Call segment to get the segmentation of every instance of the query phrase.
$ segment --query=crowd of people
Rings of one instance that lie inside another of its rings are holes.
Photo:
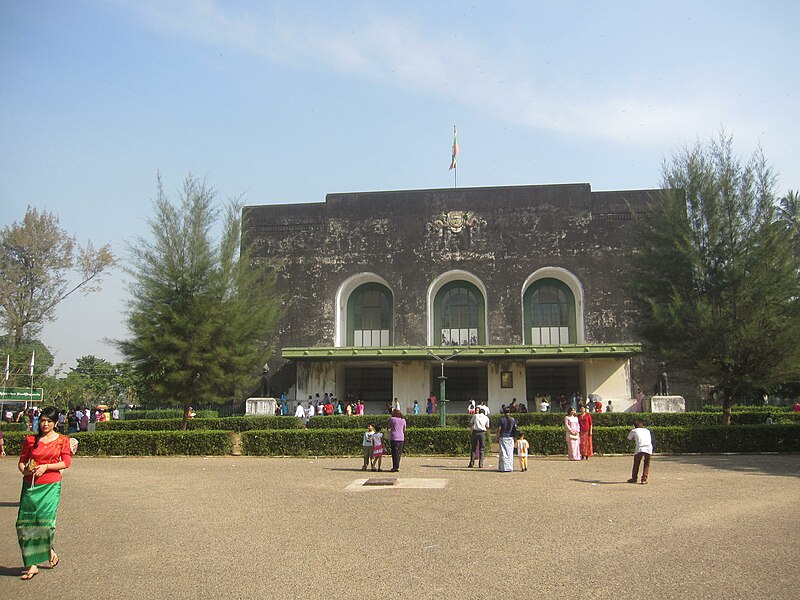
[[[69,410],[61,410],[55,409],[57,412],[55,428],[56,432],[63,434],[88,431],[90,423],[102,422],[110,420],[117,420],[121,417],[118,409],[109,410],[106,406],[102,405],[92,410],[85,406]],[[30,408],[20,410],[15,414],[13,410],[7,408],[4,412],[3,419],[8,423],[22,423],[27,431],[38,434],[39,418],[43,410],[35,406]]]
[[[366,406],[364,401],[360,397],[356,400],[351,393],[346,400],[341,401],[332,393],[309,395],[305,404],[299,401],[295,402],[293,413],[290,408],[287,393],[283,392],[276,404],[275,413],[278,417],[292,415],[301,420],[305,428],[311,419],[317,416],[343,415],[352,416],[364,415]],[[432,391],[426,402],[425,414],[439,414],[438,398]],[[396,396],[392,401],[385,405],[385,414],[391,415],[396,411],[401,411],[401,402]],[[412,414],[419,415],[421,411],[420,400],[414,400],[411,409]],[[476,402],[472,399],[470,412],[474,412]]]
[[[589,413],[613,412],[613,408],[610,400],[605,406],[601,396],[595,393],[590,394],[585,398],[579,390],[569,394],[563,392],[551,395],[541,394],[535,394],[535,403],[541,412],[551,412],[558,411],[564,413],[568,413],[570,409],[577,412],[584,406]]]
[[[502,472],[512,472],[515,448],[521,471],[528,471],[527,461],[530,444],[524,433],[518,431],[516,420],[512,415],[509,407],[504,407],[496,432],[498,443],[498,470]],[[593,438],[593,421],[586,405],[579,407],[580,413],[576,415],[576,410],[570,407],[564,421],[567,451],[567,459],[576,461],[588,460],[594,455]],[[490,428],[489,409],[480,404],[472,413],[471,424],[471,446],[468,468],[473,468],[477,460],[479,469],[483,467],[486,450],[486,433]],[[634,426],[627,438],[636,442],[636,455],[631,483],[635,483],[640,462],[644,463],[641,483],[647,483],[650,457],[653,451],[652,439],[642,420],[636,418]]]

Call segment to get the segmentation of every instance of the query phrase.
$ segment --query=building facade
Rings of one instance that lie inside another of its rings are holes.
[[[487,400],[493,411],[515,399],[533,410],[537,398],[597,394],[623,410],[634,396],[641,345],[634,339],[624,287],[636,220],[647,216],[647,202],[655,190],[593,192],[588,184],[443,189],[329,194],[324,202],[244,207],[243,212],[243,242],[265,269],[274,269],[286,310],[271,342],[275,351],[270,363],[272,393],[288,392],[291,399],[303,400],[316,393],[364,399],[368,412],[380,412],[396,397],[405,412],[417,399],[422,407],[432,390],[439,396],[440,378],[444,370],[449,411],[462,412],[470,399]]]

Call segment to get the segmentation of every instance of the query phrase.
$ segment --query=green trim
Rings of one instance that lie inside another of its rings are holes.
[[[359,286],[350,294],[347,304],[347,344],[351,346],[354,344],[355,318],[355,305],[356,301],[360,295],[367,291],[376,290],[381,292],[382,296],[388,303],[388,315],[381,314],[381,322],[386,318],[388,319],[389,340],[393,342],[393,296],[391,290],[383,284],[376,282],[369,282]]]
[[[554,278],[544,278],[535,281],[526,289],[523,298],[524,324],[524,340],[529,344],[532,342],[531,337],[532,317],[531,313],[533,293],[538,289],[544,286],[552,286],[566,294],[568,306],[568,317],[569,340],[572,345],[577,341],[576,312],[576,304],[574,295],[571,289],[563,282]]]
[[[509,359],[513,358],[530,359],[577,358],[621,358],[642,353],[642,345],[638,343],[607,343],[605,344],[574,344],[555,346],[537,346],[527,345],[454,347],[450,346],[397,346],[364,348],[344,347],[302,347],[282,348],[281,355],[283,359],[306,360],[315,359],[344,360],[378,359],[383,360],[397,359],[406,360],[434,359],[428,351],[440,357],[447,357],[458,351],[457,359]]]
[[[442,301],[445,294],[452,289],[458,287],[465,288],[475,295],[477,306],[477,316],[478,344],[486,344],[485,321],[485,299],[479,288],[469,281],[463,280],[455,280],[447,283],[440,288],[437,292],[434,301],[434,320],[433,337],[437,340],[441,339],[442,321]]]

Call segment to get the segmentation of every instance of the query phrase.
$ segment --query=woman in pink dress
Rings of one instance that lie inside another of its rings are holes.
[[[566,439],[568,454],[568,459],[577,461],[581,460],[580,449],[580,427],[578,418],[575,414],[575,409],[570,407],[568,414],[565,418]]]

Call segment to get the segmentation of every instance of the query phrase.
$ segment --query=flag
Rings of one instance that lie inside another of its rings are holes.
[[[10,374],[10,355],[7,355],[7,359],[5,368],[4,379],[6,381],[8,381]]]
[[[30,375],[32,378],[33,374],[34,367],[35,361],[35,351],[33,351],[31,356],[30,365]]]
[[[457,140],[457,133],[455,125],[454,128],[454,138],[452,150],[452,158],[449,170],[455,169],[457,165],[457,156],[459,152],[459,148]]]

